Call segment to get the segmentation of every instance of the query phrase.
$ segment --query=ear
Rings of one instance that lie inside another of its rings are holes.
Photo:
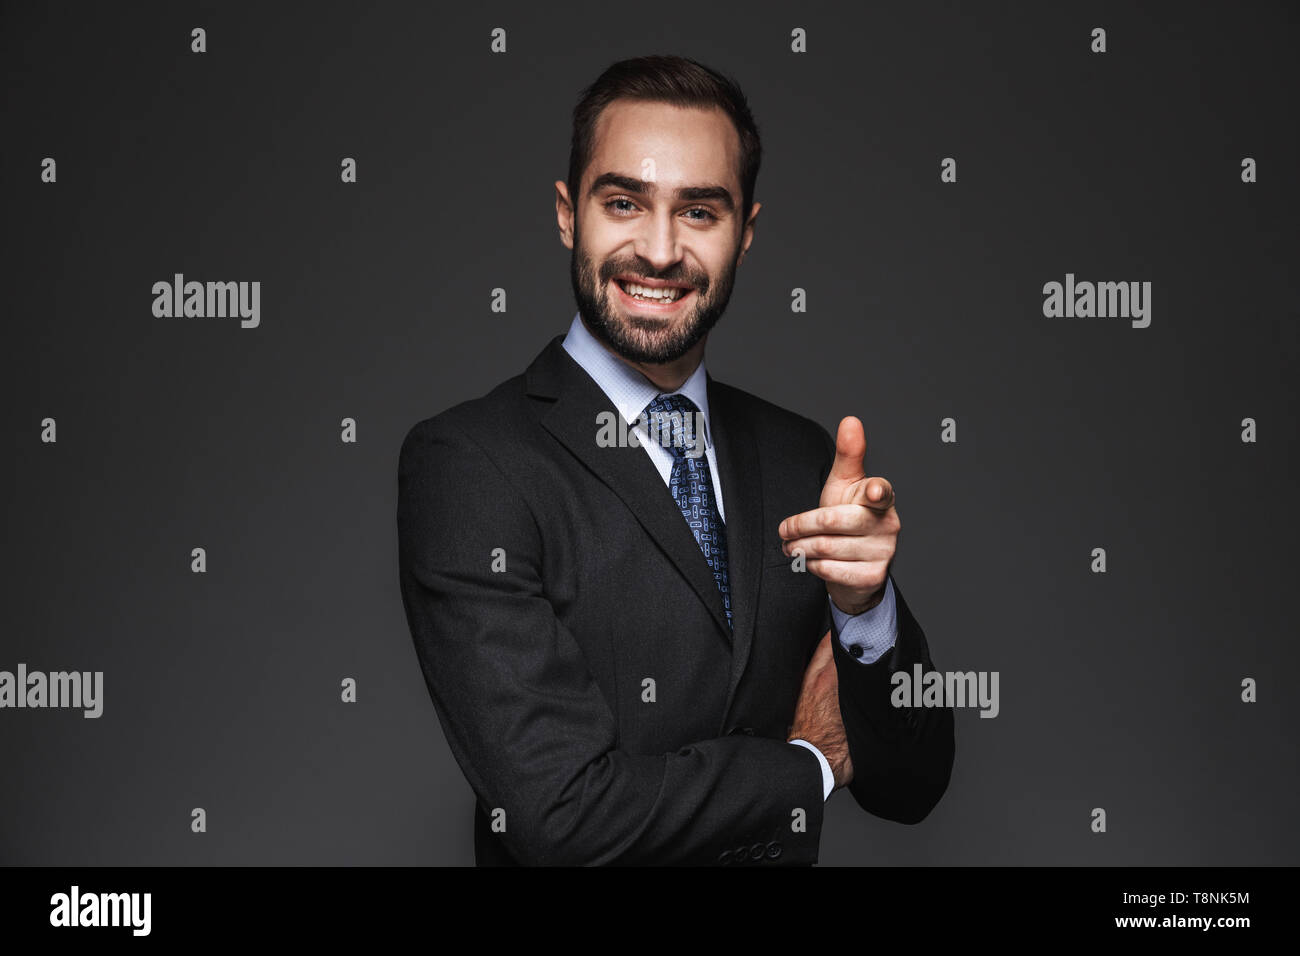
[[[749,216],[743,228],[741,245],[741,249],[737,259],[737,266],[743,261],[744,256],[753,240],[756,226],[756,219],[761,207],[761,203],[754,203]]]
[[[558,179],[555,183],[556,193],[556,207],[557,223],[562,243],[570,250],[574,249],[573,236],[574,210],[568,192],[567,185]]]

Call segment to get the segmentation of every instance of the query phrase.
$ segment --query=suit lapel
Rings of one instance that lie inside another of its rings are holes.
[[[754,635],[763,557],[762,499],[763,481],[756,438],[747,415],[731,401],[732,393],[716,384],[710,375],[708,381],[711,432],[715,446],[726,516],[726,531],[728,554],[728,577],[732,595],[734,641],[731,672],[726,703],[723,713],[724,723],[750,655]]]
[[[527,394],[552,401],[540,414],[540,423],[580,461],[616,493],[689,584],[699,599],[705,604],[724,638],[731,640],[722,599],[705,558],[660,475],[643,448],[627,446],[599,447],[596,440],[600,424],[596,416],[603,411],[619,414],[602,390],[562,347],[563,336],[555,336],[525,373]],[[732,571],[728,569],[733,591],[733,618],[740,603]],[[724,483],[727,513],[731,515],[731,492]],[[731,522],[727,522],[729,559],[731,554]]]

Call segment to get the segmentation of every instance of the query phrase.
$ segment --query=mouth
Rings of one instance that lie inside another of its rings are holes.
[[[696,294],[693,288],[675,283],[652,282],[628,277],[615,277],[609,281],[619,299],[627,308],[650,314],[670,314],[678,310]]]

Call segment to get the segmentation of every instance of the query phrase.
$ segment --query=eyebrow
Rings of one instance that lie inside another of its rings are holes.
[[[638,195],[653,196],[657,189],[657,184],[651,181],[646,181],[612,172],[607,172],[595,177],[588,195],[593,195],[602,189],[612,187]],[[712,200],[722,206],[729,212],[734,211],[734,202],[729,191],[720,185],[703,185],[679,188],[676,192],[677,198],[691,201]]]

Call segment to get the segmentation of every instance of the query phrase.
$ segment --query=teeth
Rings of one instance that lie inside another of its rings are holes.
[[[630,295],[635,298],[659,302],[671,302],[681,297],[686,290],[678,288],[665,288],[653,289],[619,279],[620,286]]]

